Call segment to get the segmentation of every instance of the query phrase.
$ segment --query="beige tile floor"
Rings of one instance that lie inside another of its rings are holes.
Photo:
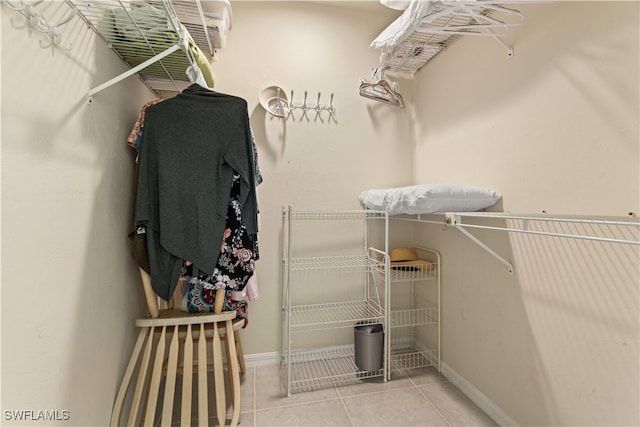
[[[287,398],[279,364],[249,367],[241,379],[241,427],[284,426],[370,426],[496,426],[497,424],[443,376],[432,368],[415,369],[394,375],[391,381],[383,382],[380,377],[364,380],[357,384],[294,394]],[[214,418],[211,425],[217,425]]]

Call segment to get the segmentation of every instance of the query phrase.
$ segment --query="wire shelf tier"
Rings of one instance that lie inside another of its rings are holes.
[[[354,349],[353,345],[344,347],[330,348],[293,352],[289,356],[291,372],[290,389],[292,393],[308,391],[357,383],[360,379],[383,376],[383,370],[371,371],[360,371],[355,364]],[[283,373],[286,377],[287,367],[285,364]]]
[[[419,308],[399,310],[392,310],[390,313],[390,326],[393,328],[411,326],[433,324],[437,324],[438,320],[438,312],[436,307],[427,307],[425,308]]]
[[[412,369],[431,366],[438,366],[436,352],[430,349],[424,350],[420,350],[413,348],[403,348],[401,349],[392,349],[389,363],[393,371],[399,370]]]
[[[224,2],[207,1],[205,9],[201,0],[148,0],[135,2],[127,0],[95,0],[91,1],[67,0],[69,4],[96,34],[100,36],[107,44],[132,69],[90,91],[92,95],[131,75],[136,73],[152,91],[181,91],[190,85],[192,81],[187,74],[187,69],[196,63],[201,70],[205,67],[209,75],[210,63],[216,48],[224,44],[230,23],[230,6]]]
[[[330,270],[338,272],[342,272],[345,270],[359,270],[368,271],[374,264],[371,258],[370,258],[365,255],[340,255],[338,256],[315,257],[299,258],[294,258],[289,261],[292,272],[308,270]]]
[[[296,306],[291,308],[291,322],[292,332],[338,328],[351,327],[356,323],[362,324],[379,323],[383,322],[383,308],[373,299],[368,300],[352,301]]]
[[[333,211],[293,211],[295,210],[288,211],[284,210],[283,212],[285,216],[293,220],[346,220],[351,219],[355,220],[372,219],[385,219],[387,215],[386,211],[372,210],[355,210]]]
[[[119,57],[132,68],[176,45],[183,46],[184,40],[179,31],[179,23],[170,1],[150,0],[137,10],[127,2],[115,0],[97,0],[89,2],[71,0],[72,5],[95,32],[100,35]],[[143,81],[151,80],[180,91],[190,83],[186,71],[191,64],[183,49],[177,49],[176,51],[137,72]]]
[[[397,282],[416,281],[437,279],[437,266],[434,262],[433,264],[427,264],[423,267],[403,267],[391,266],[389,273],[390,279],[393,282]]]
[[[458,2],[435,0],[431,2],[426,15],[420,17],[406,30],[407,34],[394,46],[382,49],[381,65],[384,72],[405,77],[411,77],[448,48],[463,36],[483,36],[492,38],[506,48],[509,56],[513,56],[513,49],[504,42],[503,38],[508,32],[510,27],[522,24],[525,18],[520,12],[502,6],[500,2],[489,0],[466,2]]]

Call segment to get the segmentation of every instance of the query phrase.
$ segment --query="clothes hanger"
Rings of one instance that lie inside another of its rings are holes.
[[[403,108],[405,106],[404,101],[401,95],[398,91],[398,86],[397,82],[390,82],[384,78],[379,68],[374,73],[374,78],[377,77],[377,81],[372,82],[368,82],[363,79],[361,82],[359,89],[359,94],[364,97]]]
[[[182,48],[190,64],[185,71],[188,78],[191,83],[195,83],[206,89],[210,89],[198,64],[195,57],[191,51],[189,45],[189,40],[192,40],[191,36],[185,26],[181,24],[180,25],[182,44]]]
[[[191,83],[195,83],[205,88],[209,89],[205,79],[202,72],[198,66],[193,64],[186,68],[186,73]]]

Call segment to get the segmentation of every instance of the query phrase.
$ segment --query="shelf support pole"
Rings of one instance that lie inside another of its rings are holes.
[[[160,60],[176,51],[181,48],[181,44],[176,44],[162,52],[138,65],[123,73],[100,85],[90,90],[88,94],[89,98],[101,91],[109,87],[134,74]]]

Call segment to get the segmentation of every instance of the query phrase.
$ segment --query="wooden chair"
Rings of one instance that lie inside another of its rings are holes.
[[[115,427],[125,422],[127,426],[140,425],[157,425],[168,426],[179,420],[174,420],[174,403],[179,399],[180,425],[189,426],[192,422],[193,375],[197,373],[197,411],[198,425],[209,425],[209,394],[208,371],[213,370],[216,415],[220,425],[225,426],[227,414],[224,366],[227,366],[230,393],[233,411],[229,426],[237,426],[240,418],[240,388],[239,373],[245,370],[241,343],[235,331],[241,328],[244,321],[236,318],[236,312],[223,312],[224,292],[216,293],[214,313],[186,313],[173,308],[159,309],[157,296],[151,287],[151,278],[144,270],[140,270],[150,317],[137,319],[135,323],[140,331],[113,407],[111,425]],[[176,393],[176,380],[182,374],[181,393]],[[223,363],[222,346],[224,342],[227,363]],[[127,420],[122,420],[123,410],[128,408]],[[135,377],[135,388],[130,389]],[[164,388],[160,385],[164,377]]]

